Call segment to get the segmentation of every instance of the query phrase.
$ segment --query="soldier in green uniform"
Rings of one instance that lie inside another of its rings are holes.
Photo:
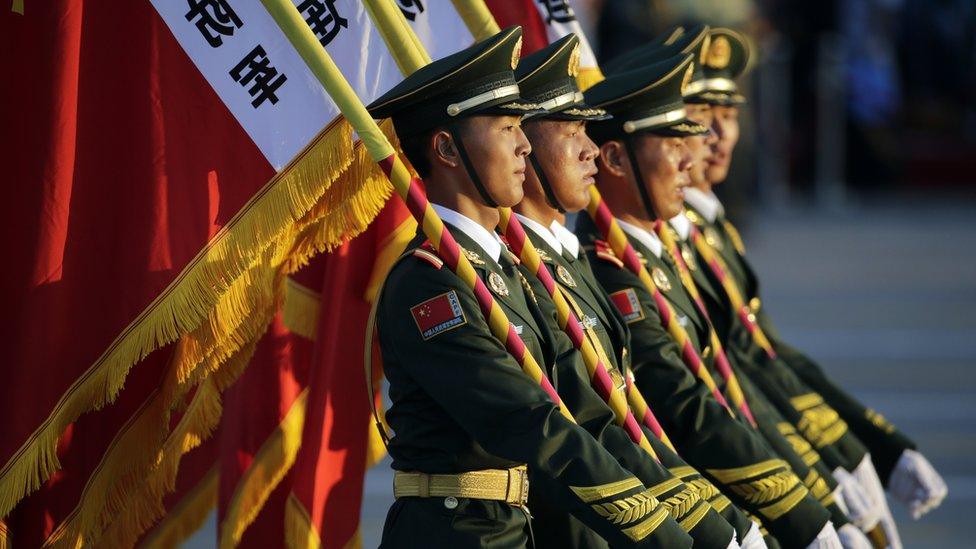
[[[869,409],[829,379],[819,365],[781,339],[761,306],[756,275],[744,255],[744,247],[737,231],[724,215],[724,209],[710,189],[725,180],[738,135],[738,108],[746,100],[737,92],[735,81],[744,68],[748,50],[741,36],[729,29],[715,29],[713,33],[711,50],[705,60],[704,67],[713,114],[712,126],[716,134],[705,169],[686,194],[688,205],[687,217],[704,233],[707,244],[719,254],[744,302],[749,306],[748,321],[756,323],[762,330],[779,360],[771,361],[782,367],[774,371],[790,370],[796,377],[783,374],[784,382],[807,388],[805,392],[799,391],[790,400],[790,404],[821,430],[827,438],[843,438],[847,426],[868,448],[870,460],[863,455],[846,456],[853,462],[854,476],[871,491],[879,505],[884,506],[884,499],[878,486],[877,476],[883,478],[893,495],[906,504],[915,517],[938,505],[947,492],[945,484],[929,463],[916,449],[914,443],[875,412]],[[737,349],[759,362],[768,358],[768,353],[757,345],[755,338],[740,321],[730,335]],[[898,544],[897,533],[885,507],[887,529],[894,544]]]
[[[567,419],[491,332],[472,291],[434,255],[419,234],[391,271],[378,298],[376,317],[378,335],[392,402],[386,418],[395,433],[388,445],[393,460],[395,501],[388,514],[382,541],[383,547],[523,547],[531,545],[526,466],[558,497],[554,500],[616,547],[691,547],[692,541],[648,488],[616,461],[587,431]],[[498,221],[496,206],[512,206],[520,200],[529,145],[519,126],[520,117],[535,108],[520,98],[513,71],[519,56],[522,32],[517,26],[418,70],[368,108],[376,118],[392,117],[407,158],[426,179],[430,201],[520,336],[530,354],[541,364],[553,364],[555,357],[545,343],[553,338],[525,291],[517,269],[492,231]]]
[[[602,245],[593,221],[584,216],[578,220],[577,233],[590,254],[592,271],[628,323],[631,332],[632,368],[636,383],[657,413],[681,455],[725,490],[741,508],[756,515],[785,547],[840,547],[839,541],[830,521],[830,514],[809,492],[800,479],[759,434],[744,422],[734,418],[684,366],[681,350],[658,320],[657,304],[638,279]],[[614,120],[591,123],[592,133],[601,147],[597,184],[624,228],[649,237],[646,244],[637,236],[629,240],[642,255],[664,293],[681,294],[681,288],[670,284],[655,236],[646,231],[662,213],[676,214],[682,199],[677,183],[689,160],[684,137],[702,134],[708,129],[686,120],[680,86],[693,70],[691,54],[610,76],[586,92],[587,103],[610,110]],[[677,305],[679,323],[693,336],[705,330],[687,298]],[[675,208],[675,212],[656,212],[655,206]],[[700,338],[690,342],[701,351]],[[634,175],[638,165],[642,175]]]
[[[579,256],[578,244],[572,254],[563,248],[549,227],[553,222],[567,235],[572,235],[556,221],[562,209],[580,210],[586,204],[587,188],[593,181],[597,148],[584,132],[587,121],[607,119],[606,111],[586,107],[576,83],[579,59],[579,37],[572,33],[522,60],[514,73],[523,99],[538,104],[546,112],[531,116],[522,124],[532,146],[524,196],[516,210],[531,242],[555,278],[582,323],[587,337],[612,369],[614,383],[623,384],[619,362],[609,335],[613,333],[622,350],[629,334]],[[764,547],[758,529],[706,480],[652,434],[647,434],[660,463],[631,440],[624,430],[614,423],[614,413],[591,385],[582,357],[556,322],[555,306],[535,274],[523,265],[519,267],[529,282],[552,331],[556,335],[557,359],[552,376],[562,400],[575,417],[627,469],[633,472],[671,510],[671,516],[693,537],[696,547],[737,547],[735,530],[723,517],[738,525],[745,547]],[[565,513],[556,511],[546,490],[533,490],[529,506],[533,509],[536,547],[604,547],[608,544]],[[710,506],[709,500],[722,510],[722,516]]]
[[[778,379],[770,380],[770,371],[757,371],[752,358],[733,356],[728,359],[736,366],[739,382],[761,431],[772,446],[791,466],[808,487],[832,513],[832,519],[846,546],[869,546],[866,538],[849,525],[846,510],[861,510],[868,506],[860,505],[841,508],[841,502],[850,499],[854,504],[863,501],[863,489],[855,482],[846,482],[845,499],[834,499],[838,485],[819,453],[829,456],[833,468],[840,461],[837,436],[826,442],[818,430],[816,451],[795,429],[807,427],[807,434],[811,431],[807,419],[790,406],[782,395],[790,391],[779,386]],[[608,64],[612,72],[640,66],[680,53],[692,53],[705,62],[709,42],[709,29],[702,25],[674,37],[664,45],[653,45],[639,48]],[[715,289],[707,277],[707,270],[699,267],[708,263],[697,258],[688,242],[680,241],[680,257],[671,258],[669,254],[662,255],[666,262],[682,260],[687,266],[696,289],[711,314],[700,322],[715,327],[720,340],[724,339],[730,324],[727,304],[722,298],[722,292]],[[708,126],[710,110],[708,83],[697,65],[683,91],[686,113],[690,119]],[[700,158],[707,142],[716,141],[712,133],[685,138],[691,160],[688,171],[683,174],[692,181],[701,178],[703,168]],[[859,513],[854,516],[856,523],[867,531],[872,530],[881,518],[881,513]],[[685,219],[679,214],[671,221],[684,238],[688,236],[688,226],[677,223]],[[858,445],[857,440],[847,440],[848,444]]]

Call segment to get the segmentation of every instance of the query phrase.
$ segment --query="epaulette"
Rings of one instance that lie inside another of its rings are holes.
[[[615,254],[607,242],[603,240],[595,240],[595,252],[597,257],[612,263],[619,268],[624,268],[624,263]]]
[[[685,208],[685,215],[687,219],[697,226],[701,226],[705,224],[704,220],[698,213],[694,211],[689,208]]]
[[[431,243],[427,241],[419,247],[413,250],[412,255],[429,263],[437,269],[443,268],[444,261],[437,256]]]

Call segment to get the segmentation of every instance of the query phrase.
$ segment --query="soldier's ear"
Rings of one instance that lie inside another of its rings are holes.
[[[437,130],[431,136],[431,140],[432,154],[434,163],[453,168],[457,168],[460,164],[461,160],[454,143],[452,135],[447,130]]]
[[[616,177],[626,177],[626,172],[624,166],[626,152],[621,142],[616,140],[608,140],[599,147],[600,170],[608,173]]]

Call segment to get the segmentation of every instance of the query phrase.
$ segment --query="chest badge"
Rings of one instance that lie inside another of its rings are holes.
[[[717,232],[714,227],[709,226],[704,228],[704,233],[705,239],[707,244],[713,248],[720,251],[722,250],[723,246],[722,242]]]
[[[697,270],[697,265],[694,254],[692,252],[687,246],[681,246],[681,254],[684,261],[690,270]]]
[[[657,287],[662,291],[667,291],[671,290],[672,286],[670,281],[667,276],[662,269],[658,267],[654,267],[651,273],[652,279]]]
[[[474,265],[485,265],[485,261],[475,252],[467,249],[463,249],[464,254],[468,261]]]
[[[497,272],[490,272],[488,276],[488,284],[492,291],[501,296],[506,297],[509,295],[509,290],[503,278]]]
[[[577,285],[575,281],[569,272],[565,267],[561,265],[556,265],[556,273],[560,281],[564,284],[570,287],[576,287]]]

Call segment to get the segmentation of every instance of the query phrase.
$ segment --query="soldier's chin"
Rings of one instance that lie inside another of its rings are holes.
[[[497,197],[496,200],[499,206],[511,208],[521,202],[524,195],[524,190],[520,181],[518,184],[513,186],[505,196]]]
[[[705,171],[705,176],[708,182],[713,185],[721,183],[727,178],[729,170],[728,165],[711,164]]]

